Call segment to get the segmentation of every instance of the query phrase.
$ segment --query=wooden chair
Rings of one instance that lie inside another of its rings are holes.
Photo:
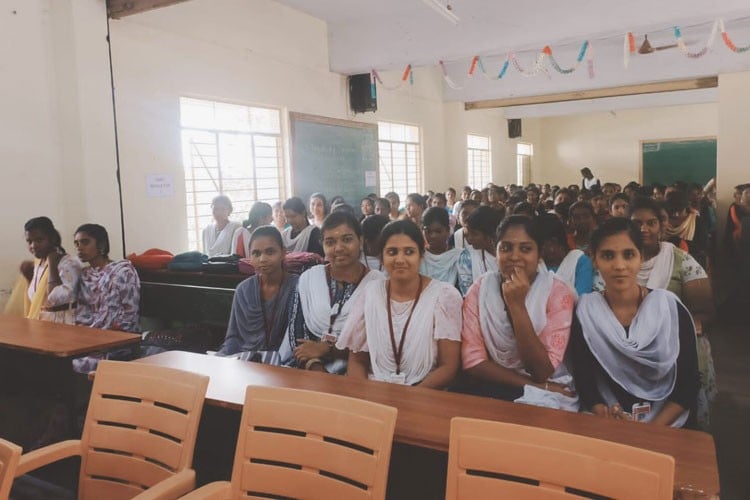
[[[246,395],[236,450],[231,482],[211,483],[182,498],[185,499],[233,499],[258,498],[343,499],[384,499],[397,410],[391,407],[357,399],[305,390],[249,386]]]
[[[640,499],[671,500],[673,496],[674,457],[624,445],[552,430],[498,422],[456,417],[451,422],[446,500],[471,499],[522,498],[526,500],[553,500],[591,498],[591,494],[620,499]]]
[[[85,423],[81,439],[60,442],[22,455],[15,476],[19,476],[53,462],[80,454],[79,499],[176,498],[194,488],[195,474],[191,468],[197,431],[209,378],[179,370],[151,365],[109,361],[102,361],[97,368]]]
[[[11,442],[0,439],[0,500],[4,500],[8,498],[9,494],[15,475],[15,471],[21,455],[22,448]]]

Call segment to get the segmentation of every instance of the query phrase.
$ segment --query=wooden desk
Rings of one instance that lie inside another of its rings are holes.
[[[116,348],[138,343],[141,335],[116,331],[61,324],[37,320],[32,320],[16,316],[0,315],[0,348],[42,355],[57,358],[69,358],[81,356],[88,353]]]
[[[207,404],[238,410],[242,408],[246,385],[255,385],[306,389],[359,398],[396,407],[399,411],[394,438],[396,442],[442,451],[448,450],[450,419],[455,416],[471,417],[547,428],[621,443],[672,455],[676,460],[675,487],[691,484],[712,495],[719,492],[719,480],[714,442],[710,435],[702,432],[651,426],[630,422],[607,420],[594,416],[535,407],[491,399],[415,387],[410,387],[271,366],[185,352],[171,351],[134,361],[181,369],[210,376],[207,398]]]
[[[236,289],[237,285],[250,276],[237,273],[206,273],[198,271],[193,272],[187,271],[171,271],[167,269],[147,269],[139,268],[137,271],[141,282],[178,285],[187,285],[214,288]]]

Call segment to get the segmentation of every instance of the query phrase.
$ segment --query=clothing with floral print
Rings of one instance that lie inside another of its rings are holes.
[[[140,283],[135,269],[128,260],[120,260],[106,265],[100,268],[88,267],[81,272],[78,296],[78,307],[76,315],[76,323],[90,327],[135,332],[140,332],[139,319]]]

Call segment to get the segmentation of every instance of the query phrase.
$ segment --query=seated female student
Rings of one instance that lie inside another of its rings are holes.
[[[391,206],[389,200],[385,198],[377,198],[374,202],[374,214],[389,217],[390,221]]]
[[[466,296],[463,308],[462,353],[463,367],[474,383],[470,391],[481,395],[576,411],[579,405],[571,388],[572,379],[563,360],[569,337],[575,298],[570,287],[549,271],[539,270],[540,242],[539,229],[529,217],[513,215],[503,221],[498,229],[497,262],[499,270],[482,276],[472,286]]]
[[[241,227],[240,223],[228,220],[233,210],[232,202],[228,196],[220,195],[212,199],[211,208],[214,222],[203,229],[202,234],[202,252],[210,257],[228,255],[232,254],[232,238],[237,228]]]
[[[349,349],[349,362],[347,375],[394,383],[444,389],[452,382],[459,367],[461,316],[461,298],[457,290],[449,284],[420,275],[419,268],[424,249],[424,242],[418,227],[409,220],[391,222],[384,228],[381,237],[381,257],[390,279],[370,283],[354,303],[347,322],[337,344],[338,349]]]
[[[565,227],[557,216],[550,214],[544,214],[537,217],[534,224],[538,231],[541,239],[540,254],[542,260],[540,268],[554,272],[557,277],[561,279],[574,289],[579,296],[592,291],[593,279],[593,268],[591,260],[581,249],[569,249]]]
[[[440,207],[431,207],[424,212],[422,220],[422,231],[426,245],[425,251],[420,266],[420,274],[430,278],[445,282],[453,286],[457,284],[458,273],[457,262],[462,250],[450,248],[448,242],[450,235],[449,216],[447,211]]]
[[[642,264],[643,242],[639,227],[628,219],[612,218],[594,232],[591,242],[595,265],[604,279],[606,289],[601,293],[586,294],[580,298],[573,323],[569,353],[577,390],[584,408],[599,416],[629,419],[682,428],[695,405],[699,382],[694,327],[688,311],[673,293],[662,289],[649,289],[638,284],[638,273]]]
[[[367,283],[384,279],[383,274],[360,263],[361,227],[352,212],[342,211],[333,213],[325,219],[322,229],[323,245],[327,264],[313,267],[302,274],[291,305],[288,335],[282,354],[282,362],[302,368],[341,374],[345,372],[347,353],[334,347],[350,311],[352,299],[357,297]]]
[[[26,261],[20,266],[23,278],[16,287],[23,296],[23,315],[28,318],[74,325],[78,282],[81,270],[81,263],[74,257],[67,254],[61,244],[61,236],[48,217],[36,217],[27,221],[24,227],[26,241],[29,249],[36,259],[32,262]]]
[[[627,194],[622,193],[618,193],[611,196],[609,204],[611,217],[628,217],[629,212],[630,198]]]
[[[315,226],[319,228],[321,227],[325,218],[328,214],[328,208],[325,196],[321,193],[314,193],[310,196],[309,203],[309,209],[311,217],[311,223]],[[333,199],[331,205],[332,206],[335,204]]]
[[[361,223],[362,241],[362,253],[359,260],[370,269],[374,269],[384,272],[380,258],[380,235],[383,228],[388,224],[389,220],[388,215],[373,215],[365,218]]]
[[[415,225],[420,226],[423,212],[427,207],[425,197],[417,193],[410,193],[407,197],[406,201],[404,218],[412,221]]]
[[[258,227],[271,224],[273,221],[273,209],[268,203],[262,202],[255,202],[249,212],[248,217],[243,223],[241,227],[237,228],[234,233],[231,246],[233,253],[242,257],[249,257],[249,246],[251,235]]]
[[[367,216],[374,215],[375,211],[375,207],[373,199],[369,197],[361,198],[360,207],[360,212],[361,214],[359,219],[361,223]]]
[[[451,238],[453,241],[453,247],[462,250],[468,245],[465,236],[465,228],[466,220],[471,213],[479,206],[479,203],[473,200],[468,199],[461,202],[461,207],[457,215],[459,224],[461,227],[454,232]]]
[[[718,392],[716,384],[714,367],[709,340],[706,334],[714,315],[713,293],[710,280],[704,270],[691,255],[669,243],[661,240],[663,233],[665,220],[661,216],[660,205],[650,198],[637,197],[631,206],[631,219],[640,229],[643,240],[643,249],[642,262],[637,278],[639,285],[652,289],[666,289],[677,295],[692,315],[698,336],[696,340],[701,384],[695,416],[700,427],[707,430],[710,423],[710,404]],[[603,283],[599,288],[604,289]]]
[[[496,249],[495,238],[496,230],[502,219],[502,213],[488,206],[479,206],[466,218],[464,229],[464,236],[469,245],[465,247],[458,259],[458,283],[461,293],[464,297],[472,284],[483,274],[497,271]]]
[[[322,256],[324,255],[323,249],[320,242],[320,229],[316,226],[309,223],[307,216],[305,206],[301,199],[297,197],[293,197],[285,201],[283,205],[284,214],[289,227],[285,228],[282,234],[283,241],[287,252],[307,252],[316,253]]]
[[[85,224],[78,227],[74,235],[74,242],[80,261],[89,265],[81,271],[78,289],[78,307],[76,311],[76,324],[97,328],[136,332],[140,331],[139,320],[140,282],[136,271],[129,260],[112,261],[109,257],[110,246],[107,231],[103,226],[96,224]]]
[[[257,274],[239,284],[235,293],[225,340],[217,354],[224,356],[240,353],[251,353],[250,359],[273,363],[279,360],[274,358],[281,345],[288,325],[289,309],[289,298],[297,286],[298,276],[287,273],[284,268],[285,247],[278,229],[272,226],[263,226],[254,231],[250,238],[250,260]]]

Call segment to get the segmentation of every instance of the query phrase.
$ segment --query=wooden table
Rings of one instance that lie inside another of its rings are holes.
[[[184,352],[170,351],[135,361],[175,368],[211,376],[206,399],[208,404],[241,411],[246,385],[299,388],[359,398],[396,407],[398,411],[394,440],[401,443],[442,451],[448,451],[450,419],[455,416],[478,418],[547,428],[606,440],[672,455],[676,460],[675,487],[691,485],[712,495],[719,493],[719,478],[713,438],[704,432],[659,427],[630,422],[607,420],[591,415],[547,409],[474,396],[351,378],[252,363],[237,360]]]
[[[0,349],[7,349],[13,351],[19,351],[56,358],[69,358],[81,356],[93,352],[127,346],[140,342],[140,335],[136,334],[78,326],[61,324],[37,320],[32,320],[16,316],[6,315],[0,315]]]
[[[32,446],[43,432],[42,425],[49,425],[49,419],[37,411],[46,411],[56,404],[62,403],[66,409],[65,415],[67,428],[65,438],[75,437],[77,433],[75,418],[75,374],[72,368],[72,359],[96,352],[139,344],[141,336],[136,334],[49,322],[8,315],[0,315],[0,397],[2,397],[0,421],[0,436],[13,441],[27,449]]]

